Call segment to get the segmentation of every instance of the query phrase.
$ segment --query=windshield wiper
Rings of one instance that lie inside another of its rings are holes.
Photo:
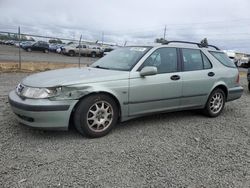
[[[93,67],[96,68],[104,69],[108,70],[109,68],[99,66],[99,65]]]

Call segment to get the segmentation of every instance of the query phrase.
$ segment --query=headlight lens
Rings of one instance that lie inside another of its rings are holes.
[[[59,94],[61,91],[61,87],[49,88],[36,88],[23,86],[22,84],[19,84],[16,90],[18,94],[19,95],[23,97],[28,98],[40,99],[53,97],[59,95]]]

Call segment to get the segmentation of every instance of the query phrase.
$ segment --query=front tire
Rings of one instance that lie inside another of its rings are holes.
[[[215,117],[219,116],[223,109],[224,109],[225,103],[226,98],[225,95],[224,91],[222,89],[216,88],[218,89],[213,90],[209,97],[205,107],[204,110],[205,115],[209,116],[210,117]]]
[[[113,98],[107,95],[103,94],[94,94],[96,95],[91,95],[81,100],[77,106],[75,111],[74,114],[74,123],[77,130],[83,135],[94,138],[101,137],[109,133],[111,130],[116,124],[118,120],[119,112],[117,105]]]

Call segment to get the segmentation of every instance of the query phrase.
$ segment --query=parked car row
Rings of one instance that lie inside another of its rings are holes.
[[[82,44],[81,45],[71,42],[73,43],[65,44],[51,44],[47,42],[41,41],[33,42],[35,41],[23,41],[19,43],[19,41],[9,40],[2,40],[1,39],[0,44],[10,45],[14,45],[18,48],[20,44],[20,47],[28,52],[35,51],[41,51],[45,53],[52,52],[53,52],[70,56],[78,56],[79,54],[84,56],[97,57],[101,57],[105,55],[116,48],[113,47],[101,47],[96,45],[92,45]]]
[[[19,41],[11,40],[0,40],[0,44],[10,45],[14,45],[18,43],[19,43]]]

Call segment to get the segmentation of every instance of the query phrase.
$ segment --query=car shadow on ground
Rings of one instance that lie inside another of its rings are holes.
[[[162,122],[168,123],[168,122],[172,123],[176,121],[177,120],[182,121],[187,118],[196,117],[200,117],[208,118],[204,116],[203,116],[201,112],[198,110],[193,110],[189,111],[184,111],[176,112],[164,113],[156,114],[140,117],[123,122],[118,123],[109,134],[104,137],[115,136],[115,134],[121,135],[122,131],[126,131],[126,133],[132,132],[136,129],[142,129],[146,127],[147,126],[160,126]],[[43,139],[62,140],[69,139],[67,140],[86,139],[91,139],[78,133],[74,126],[70,125],[69,130],[67,131],[45,130],[29,127],[16,121],[16,122],[20,127],[22,134],[25,134],[25,138],[30,137],[36,139]],[[123,135],[126,136],[126,134]]]
[[[18,123],[24,133],[26,137],[34,137],[38,139],[74,139],[82,139],[83,137],[84,136],[80,135],[74,127],[70,127],[68,131],[67,130],[63,131],[53,130],[46,130],[29,127],[21,123],[16,122]]]
[[[118,125],[116,129],[132,129],[135,127],[139,127],[143,128],[145,126],[145,122],[147,124],[152,124],[152,126],[156,126],[162,122],[171,123],[178,121],[178,120],[181,121],[188,118],[192,118],[197,117],[202,118],[209,118],[202,114],[202,110],[189,110],[185,111],[168,112],[164,113],[164,112],[157,114],[151,114],[146,116],[138,117],[134,119],[129,120],[124,122],[122,122]]]

